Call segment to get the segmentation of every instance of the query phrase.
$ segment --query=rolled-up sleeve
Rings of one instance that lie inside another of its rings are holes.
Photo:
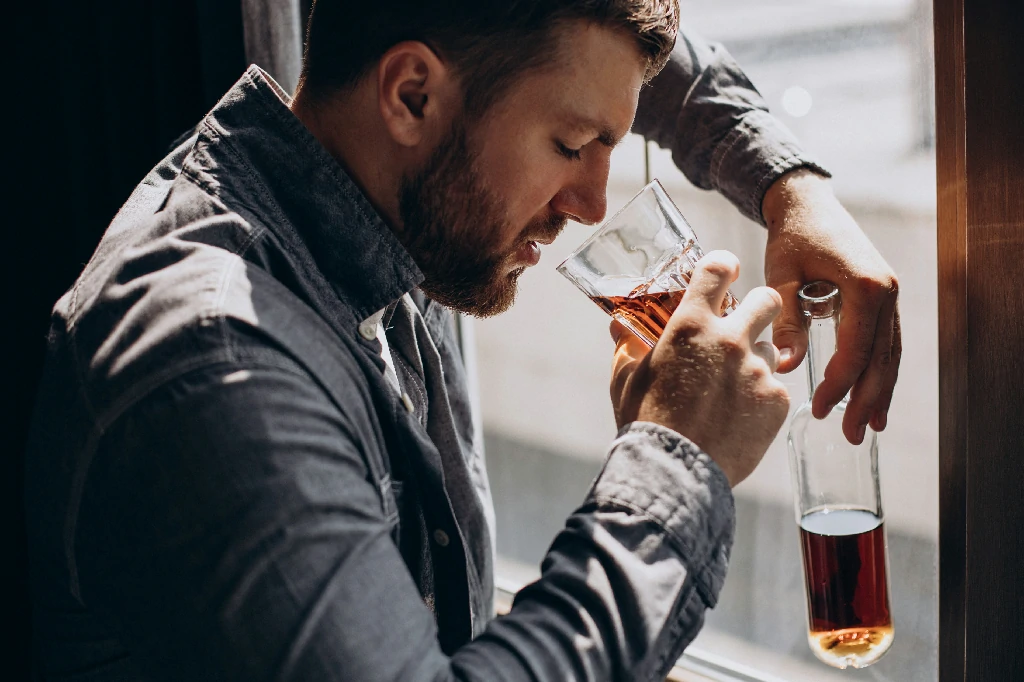
[[[667,65],[641,92],[633,131],[671,151],[674,162],[695,186],[720,192],[747,217],[763,225],[761,206],[766,191],[776,179],[795,168],[808,167],[825,176],[830,174],[803,149],[785,125],[771,115],[765,102],[754,86],[722,45],[705,41],[692,31],[681,28],[674,51]]]
[[[110,622],[145,679],[158,680],[510,680],[655,680],[663,677],[698,630],[722,583],[733,534],[733,501],[726,478],[704,453],[678,434],[651,424],[634,424],[622,431],[584,503],[569,519],[544,560],[540,580],[522,591],[509,614],[493,620],[482,635],[446,657],[438,643],[435,623],[401,557],[367,471],[351,424],[308,376],[284,359],[266,353],[261,361],[196,369],[165,384],[132,407],[107,430],[93,461],[83,497],[75,544],[83,600]]]

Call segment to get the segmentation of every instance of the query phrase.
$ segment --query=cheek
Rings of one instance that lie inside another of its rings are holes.
[[[476,170],[490,192],[501,201],[505,211],[504,220],[508,234],[501,235],[501,249],[511,248],[522,238],[524,229],[532,222],[550,216],[549,202],[571,181],[572,164],[557,155],[547,128],[520,112],[517,116],[498,116],[490,121],[480,138],[483,142],[476,160]]]
[[[503,200],[508,210],[508,219],[520,229],[539,215],[543,215],[550,201],[564,187],[566,163],[549,150],[532,151],[524,147],[492,166],[490,185]]]

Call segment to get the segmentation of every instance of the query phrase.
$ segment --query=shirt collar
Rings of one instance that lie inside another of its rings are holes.
[[[235,172],[225,172],[214,180],[231,186],[224,189],[265,219],[266,227],[286,241],[292,233],[304,242],[323,275],[361,322],[422,283],[423,275],[413,259],[350,176],[288,108],[291,98],[260,68],[253,64],[206,118],[200,132],[200,143],[206,136],[214,162],[207,170],[216,176],[218,166],[232,166]]]

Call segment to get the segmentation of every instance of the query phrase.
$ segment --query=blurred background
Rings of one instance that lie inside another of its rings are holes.
[[[721,600],[692,649],[749,670],[758,679],[915,681],[937,679],[938,421],[935,179],[931,3],[914,0],[682,0],[682,21],[707,39],[722,42],[749,75],[775,114],[832,173],[837,194],[900,277],[904,356],[887,428],[879,437],[896,636],[894,646],[881,662],[864,671],[834,671],[815,660],[807,645],[802,572],[784,429],[755,473],[736,489],[738,528],[729,572]],[[499,583],[512,590],[536,576],[540,560],[566,517],[583,498],[616,432],[608,392],[612,346],[605,314],[553,270],[591,230],[571,223],[556,243],[544,249],[541,264],[521,278],[520,297],[510,313],[474,323],[486,452],[498,518]],[[717,194],[693,188],[674,166],[668,152],[650,146],[650,175],[661,180],[708,250],[721,248],[736,252],[743,266],[733,291],[740,295],[763,283],[764,228],[749,221]],[[632,135],[614,152],[608,198],[610,215],[645,184],[644,140]],[[793,412],[808,395],[805,366],[782,378],[791,393]]]

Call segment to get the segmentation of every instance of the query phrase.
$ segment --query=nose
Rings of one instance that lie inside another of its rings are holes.
[[[585,166],[550,200],[553,210],[569,218],[585,225],[595,225],[604,218],[607,208],[607,185],[609,170],[608,160],[604,159]]]

